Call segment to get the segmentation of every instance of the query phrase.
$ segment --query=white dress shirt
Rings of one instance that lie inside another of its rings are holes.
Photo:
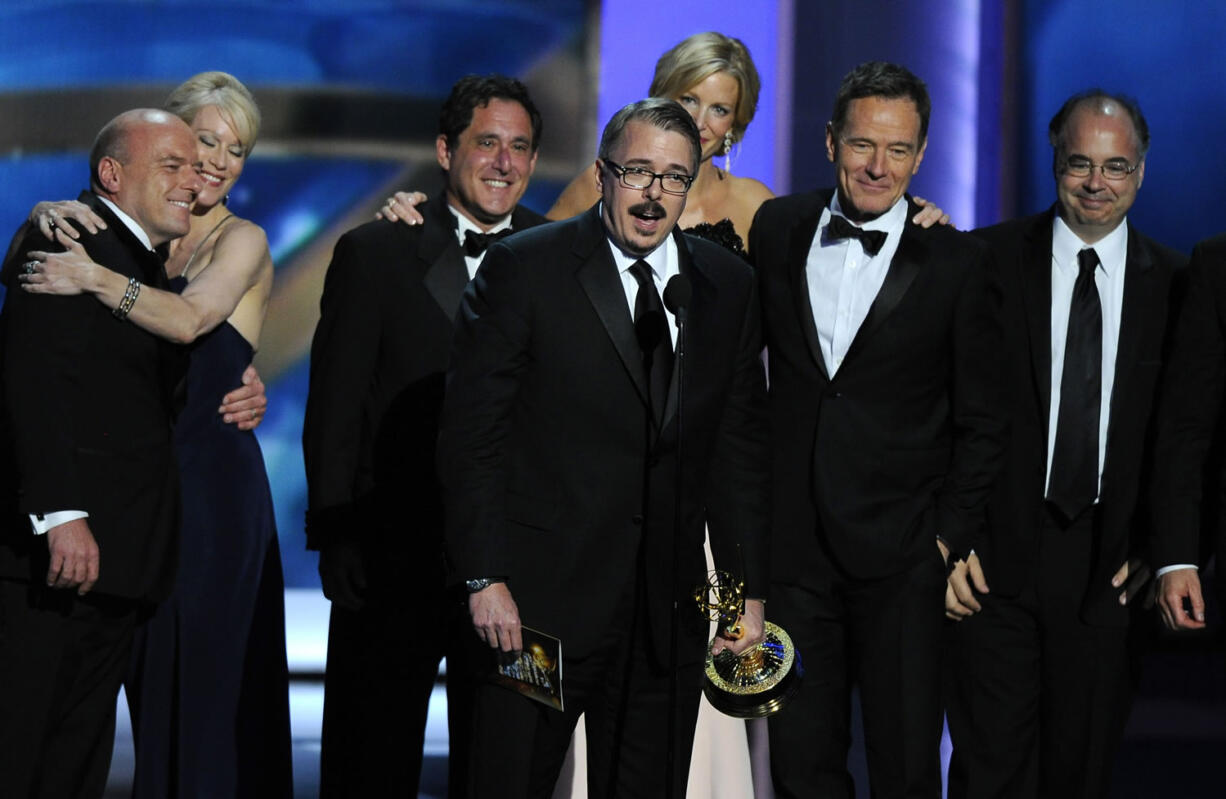
[[[1092,245],[1085,244],[1057,215],[1053,227],[1051,279],[1051,383],[1047,451],[1047,477],[1045,481],[1045,496],[1050,481],[1052,457],[1055,447],[1070,307],[1074,285],[1079,271],[1078,252],[1092,246],[1101,262],[1094,272],[1102,311],[1102,338],[1101,387],[1098,440],[1098,485],[1100,490],[1110,416],[1111,398],[1116,370],[1116,358],[1124,292],[1127,250],[1127,225],[1123,221],[1108,235]]]
[[[645,260],[651,268],[653,281],[662,299],[664,288],[670,279],[679,273],[679,258],[676,242],[671,234],[655,250],[644,256],[638,256],[625,253],[609,239],[609,246],[625,292],[629,314],[633,316],[639,285],[629,268],[638,260]],[[665,305],[664,311],[668,322],[667,326],[675,350],[678,333],[674,316]]]
[[[829,208],[824,209],[806,261],[806,278],[811,305],[821,350],[829,375],[834,377],[883,283],[905,227],[908,207],[906,199],[902,197],[884,214],[857,227],[867,230],[879,230],[888,233],[885,242],[877,254],[870,257],[857,239],[830,240],[827,230],[832,214],[843,216],[837,190]]]

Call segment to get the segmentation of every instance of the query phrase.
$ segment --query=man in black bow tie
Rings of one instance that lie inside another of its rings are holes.
[[[924,83],[901,66],[877,62],[860,65],[843,79],[826,132],[827,153],[835,168],[836,188],[770,200],[760,208],[750,233],[750,251],[758,270],[768,361],[775,469],[769,617],[790,633],[805,664],[805,677],[795,701],[769,721],[774,790],[782,797],[852,797],[856,792],[847,769],[852,685],[859,685],[872,794],[879,796],[940,797],[940,645],[946,557],[964,548],[978,526],[1003,447],[1004,429],[995,363],[1000,351],[999,294],[982,244],[948,227],[920,228],[907,222],[919,210],[905,193],[924,156],[930,104]]]
[[[1057,201],[1048,211],[975,231],[991,246],[1003,286],[1005,388],[1009,397],[1011,429],[1004,469],[988,503],[985,528],[950,574],[946,612],[959,623],[950,630],[948,720],[954,747],[949,778],[949,797],[1104,797],[1129,706],[1134,673],[1129,644],[1132,599],[1149,574],[1138,557],[1149,541],[1137,499],[1145,490],[1154,422],[1153,404],[1164,355],[1173,278],[1187,259],[1142,235],[1126,218],[1142,184],[1150,138],[1145,119],[1134,100],[1092,89],[1069,98],[1049,124]],[[1184,558],[1156,563],[1186,575],[1196,563],[1195,547]],[[1162,480],[1179,480],[1185,473],[1169,466]]]
[[[435,439],[455,316],[463,290],[479,266],[490,239],[544,222],[542,217],[518,205],[535,167],[542,118],[521,82],[501,76],[467,76],[456,83],[441,110],[436,155],[445,177],[445,193],[423,207],[424,222],[417,226],[379,219],[348,232],[338,240],[321,299],[321,317],[312,346],[310,387],[303,438],[309,493],[307,547],[320,550],[320,572],[325,594],[332,600],[321,757],[321,796],[391,796],[417,792],[428,702],[441,656],[447,656],[452,796],[463,782],[465,692],[458,684],[458,634],[466,630],[453,616],[461,604],[445,591],[441,547],[443,512],[434,463]]]

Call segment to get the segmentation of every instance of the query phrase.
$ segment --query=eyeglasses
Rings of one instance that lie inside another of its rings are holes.
[[[1116,181],[1122,180],[1137,170],[1140,165],[1129,165],[1125,160],[1109,161],[1102,164],[1096,164],[1087,158],[1077,156],[1073,156],[1066,159],[1064,167],[1065,173],[1075,178],[1085,178],[1090,176],[1096,167],[1100,170],[1104,179]]]
[[[641,190],[648,189],[657,178],[660,182],[661,190],[666,193],[677,195],[683,195],[687,193],[694,179],[693,176],[677,173],[658,173],[639,167],[625,167],[606,159],[602,162],[619,176],[621,184],[628,188]]]

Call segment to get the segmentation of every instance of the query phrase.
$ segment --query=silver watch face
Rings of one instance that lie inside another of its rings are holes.
[[[490,585],[492,581],[487,578],[480,578],[478,579],[471,579],[466,581],[466,585],[467,589],[471,594],[482,590]]]

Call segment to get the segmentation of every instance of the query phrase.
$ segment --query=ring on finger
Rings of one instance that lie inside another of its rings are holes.
[[[35,260],[31,260],[23,263],[23,269],[25,274],[30,275],[34,274],[37,270],[38,264],[39,262]]]

